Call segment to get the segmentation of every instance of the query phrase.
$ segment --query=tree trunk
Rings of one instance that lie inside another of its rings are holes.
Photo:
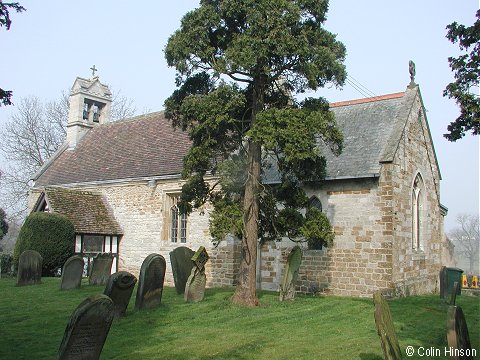
[[[259,215],[259,202],[258,197],[261,180],[261,145],[249,139],[248,146],[248,178],[245,186],[244,203],[244,234],[242,240],[241,262],[240,264],[239,281],[232,299],[232,303],[248,306],[257,306],[259,303],[256,293],[256,271]],[[253,92],[252,111],[252,127],[255,121],[257,113],[263,110],[264,104],[264,98],[265,78],[261,76],[254,80]]]
[[[249,173],[245,189],[244,208],[244,235],[242,239],[241,260],[239,278],[239,283],[232,299],[233,303],[249,306],[258,306],[258,299],[256,293],[256,268],[257,252],[258,230],[259,207],[258,204],[258,191],[260,179],[260,169],[261,147],[256,143],[249,141]]]

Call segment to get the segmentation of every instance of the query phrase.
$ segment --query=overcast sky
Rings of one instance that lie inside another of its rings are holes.
[[[21,97],[35,95],[46,101],[58,98],[61,92],[70,88],[76,76],[91,77],[90,67],[95,63],[100,80],[134,101],[138,112],[161,110],[165,99],[174,89],[174,70],[167,67],[163,51],[169,36],[179,27],[181,17],[188,11],[198,6],[199,2],[194,0],[129,2],[117,0],[48,1],[18,0],[28,10],[22,14],[12,13],[12,26],[10,31],[0,30],[0,87],[14,91],[13,103],[18,102]],[[448,1],[444,0],[408,0],[400,1],[368,0],[360,1],[332,0],[325,27],[347,46],[346,68],[351,82],[358,83],[366,89],[361,92],[347,82],[343,89],[325,89],[316,93],[332,102],[404,91],[409,82],[408,62],[411,58],[416,64],[416,81],[420,87],[442,175],[441,190],[441,203],[450,209],[445,223],[447,231],[455,226],[455,216],[464,212],[477,214],[479,210],[479,137],[469,136],[452,144],[443,138],[447,125],[458,116],[459,110],[454,102],[442,96],[443,88],[454,79],[446,58],[459,54],[458,47],[446,40],[446,25],[454,21],[470,26],[475,20],[475,13],[479,5],[479,0]],[[0,127],[4,125],[16,108],[12,107],[0,107]]]

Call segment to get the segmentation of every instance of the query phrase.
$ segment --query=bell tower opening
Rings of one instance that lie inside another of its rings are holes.
[[[88,79],[77,77],[72,87],[70,94],[70,103],[67,127],[67,141],[70,148],[75,148],[76,145],[87,132],[95,126],[109,122],[112,97],[111,92],[107,85],[102,84],[99,79],[95,74],[96,70],[95,65],[91,68],[92,72],[92,77]]]

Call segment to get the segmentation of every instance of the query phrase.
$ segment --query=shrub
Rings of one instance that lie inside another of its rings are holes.
[[[22,252],[26,250],[34,250],[40,253],[43,259],[42,270],[42,276],[53,276],[57,271],[74,252],[74,240],[75,236],[74,227],[72,223],[69,219],[62,215],[50,213],[39,212],[30,214],[25,221],[18,236],[14,251],[14,266],[17,270],[19,257]]]
[[[1,274],[9,274],[11,273],[11,269],[13,258],[11,254],[2,253],[1,255],[0,253],[0,268]]]

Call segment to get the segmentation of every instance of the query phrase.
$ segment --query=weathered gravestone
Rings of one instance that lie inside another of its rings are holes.
[[[103,347],[109,331],[114,315],[114,306],[112,301],[108,296],[102,295],[93,295],[85,300],[75,309],[65,330],[64,335],[58,353],[58,360],[93,360],[99,359]]]
[[[402,359],[401,351],[399,345],[389,307],[387,303],[380,292],[378,291],[373,294],[373,299],[375,307],[374,315],[377,332],[381,340],[381,344],[385,360],[395,360]]]
[[[206,283],[205,265],[209,258],[208,254],[205,248],[202,245],[197,251],[191,258],[195,266],[192,268],[191,273],[186,283],[184,297],[185,301],[190,302],[198,302],[203,300],[205,291]]]
[[[37,284],[41,283],[42,265],[43,260],[41,255],[37,251],[31,250],[25,250],[19,257],[18,269],[17,278],[17,285],[30,285]]]
[[[461,307],[457,306],[449,306],[447,316],[447,335],[448,349],[445,349],[445,353],[449,355],[450,359],[454,360],[465,359],[473,359],[475,352],[470,343],[469,334],[465,318]]]
[[[117,272],[111,275],[108,280],[103,294],[109,296],[112,300],[114,304],[114,315],[118,317],[120,316],[124,316],[132,294],[135,285],[137,281],[136,277],[132,274],[125,271],[120,271],[122,272]]]
[[[92,266],[89,277],[89,285],[105,285],[107,281],[111,274],[111,269],[113,261],[113,256],[109,253],[98,253],[93,259]]]
[[[83,273],[84,263],[84,259],[80,256],[76,255],[69,258],[65,263],[63,267],[60,288],[62,290],[80,288]]]
[[[150,254],[145,259],[142,264],[139,277],[139,282],[137,290],[135,308],[140,310],[143,309],[153,308],[159,306],[161,302],[166,266],[166,262],[163,256],[158,254]]]
[[[182,246],[174,249],[170,254],[170,258],[175,287],[178,294],[183,294],[185,290],[186,283],[194,265],[192,258],[195,252],[189,248]]]
[[[456,298],[459,286],[460,286],[460,283],[458,282],[454,282],[450,299],[450,305],[455,305],[456,301]]]
[[[302,259],[302,251],[299,246],[295,246],[291,251],[288,256],[286,266],[284,271],[283,278],[282,282],[280,286],[280,301],[286,300],[290,300],[294,299],[295,295],[295,283],[297,278],[301,263]]]
[[[439,276],[440,294],[440,298],[445,299],[448,295],[448,285],[447,272],[447,268],[444,266],[443,266],[440,271]]]

